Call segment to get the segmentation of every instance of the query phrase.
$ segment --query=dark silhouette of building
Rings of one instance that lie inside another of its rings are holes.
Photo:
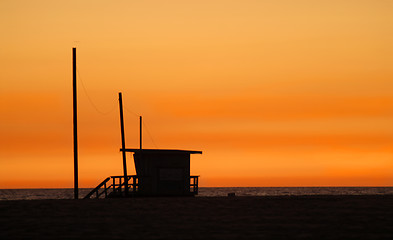
[[[174,150],[164,149],[125,149],[124,151],[133,153],[136,175],[128,175],[126,184],[123,176],[112,176],[107,178],[88,194],[85,198],[105,196],[106,197],[127,197],[150,196],[195,196],[198,192],[198,184],[199,176],[190,176],[190,154],[201,154],[201,151]]]
[[[198,192],[198,184],[199,176],[190,176],[190,154],[202,154],[202,151],[175,150],[165,149],[142,149],[142,117],[140,117],[140,149],[129,149],[125,147],[124,125],[122,103],[122,96],[119,92],[120,119],[121,127],[122,146],[121,150],[123,158],[123,170],[124,174],[121,176],[110,176],[103,181],[84,198],[105,196],[106,197],[127,197],[150,196],[195,196]],[[126,152],[133,153],[136,175],[127,175],[127,169]]]
[[[198,176],[190,176],[190,154],[201,154],[201,151],[174,150],[162,149],[125,149],[126,152],[132,152],[133,154],[138,184],[137,194],[142,195],[147,195],[160,196],[167,195],[186,196],[198,194]]]

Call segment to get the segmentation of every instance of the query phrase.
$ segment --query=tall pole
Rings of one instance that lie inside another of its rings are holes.
[[[78,152],[77,123],[77,95],[76,74],[76,48],[73,48],[73,125],[74,155],[74,198],[78,200]]]
[[[140,122],[139,126],[140,124],[140,140],[139,138],[140,142],[140,150],[142,150],[142,116],[139,117]]]
[[[124,127],[123,108],[122,98],[122,94],[123,93],[119,92],[119,99],[120,117],[121,132],[122,148],[123,166],[124,179],[125,189],[125,194],[128,195],[128,185],[127,168],[126,158],[125,145],[125,140]]]

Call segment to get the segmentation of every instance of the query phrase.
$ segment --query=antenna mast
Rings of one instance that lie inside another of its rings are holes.
[[[126,157],[125,146],[125,140],[124,127],[123,108],[122,98],[122,94],[123,93],[119,92],[119,104],[120,116],[121,132],[122,148],[123,166],[124,179],[125,191],[125,195],[128,195],[128,184],[127,167]]]
[[[140,142],[140,150],[142,150],[142,116],[139,117],[140,123],[140,140],[139,138]]]
[[[74,159],[74,199],[78,199],[78,148],[77,129],[77,95],[76,74],[76,48],[73,48],[73,129]]]

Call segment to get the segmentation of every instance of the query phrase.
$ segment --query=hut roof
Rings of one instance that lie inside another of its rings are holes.
[[[166,154],[202,154],[202,151],[181,150],[173,149],[126,149],[128,148],[124,149],[125,152],[132,152],[136,153],[143,152],[147,153]],[[124,151],[121,148],[120,151]]]

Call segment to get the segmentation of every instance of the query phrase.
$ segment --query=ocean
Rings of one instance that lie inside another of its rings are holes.
[[[393,195],[393,187],[200,187],[198,196],[205,196],[209,197],[220,196],[228,196],[229,193],[233,193],[237,196],[287,196],[292,195],[296,196],[305,195]],[[0,200],[27,200],[50,199],[73,199],[74,193],[72,188],[64,188],[60,189],[0,189]],[[81,199],[90,192],[91,188],[83,188],[79,190],[79,195]]]

